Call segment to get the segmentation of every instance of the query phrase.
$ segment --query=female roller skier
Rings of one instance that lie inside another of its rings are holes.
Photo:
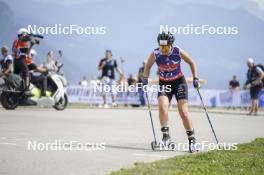
[[[183,50],[173,45],[175,40],[174,36],[169,32],[163,32],[158,35],[157,39],[159,46],[151,53],[145,66],[144,73],[144,77],[142,83],[147,86],[148,82],[148,78],[150,70],[154,63],[156,63],[158,67],[159,73],[159,84],[160,90],[158,94],[159,117],[161,126],[161,131],[163,135],[162,141],[164,145],[168,145],[171,141],[169,133],[168,116],[169,104],[174,94],[176,98],[178,110],[182,120],[188,138],[189,144],[189,150],[191,153],[197,151],[196,142],[193,125],[188,113],[188,89],[187,84],[185,78],[181,69],[181,62],[182,60],[189,64],[193,77],[193,85],[195,88],[199,88],[199,79],[197,76],[197,69],[195,61]],[[170,92],[165,86],[170,87]]]

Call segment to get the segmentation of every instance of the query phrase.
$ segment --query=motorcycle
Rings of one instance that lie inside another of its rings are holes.
[[[0,74],[0,97],[2,92],[2,91],[5,84],[5,82],[3,78],[2,78]]]
[[[2,87],[2,92],[0,98],[1,103],[4,108],[8,110],[13,110],[17,108],[19,106],[39,106],[52,107],[56,109],[57,110],[63,110],[67,107],[68,103],[68,97],[65,90],[63,82],[60,75],[59,75],[55,72],[48,72],[47,77],[48,87],[46,92],[46,96],[41,96],[41,89],[39,88],[35,85],[31,83],[29,89],[33,95],[34,96],[30,97],[25,96],[24,91],[21,90],[20,86],[22,81],[23,81],[20,77],[20,76],[13,75],[5,76],[7,75],[2,76],[2,80],[3,79],[5,83],[1,85]]]

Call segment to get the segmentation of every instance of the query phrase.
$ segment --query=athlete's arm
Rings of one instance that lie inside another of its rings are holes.
[[[121,75],[119,76],[123,76],[123,74],[121,70],[117,64],[116,60],[114,60],[114,67],[116,71]]]
[[[145,66],[143,76],[145,77],[149,77],[151,67],[152,67],[155,62],[155,57],[153,52],[152,52],[149,57]]]
[[[188,53],[183,50],[180,50],[180,56],[184,61],[190,65],[191,70],[193,77],[197,77],[197,67],[195,62]]]
[[[115,68],[116,70],[120,75],[121,77],[123,74],[120,68],[118,67]]]
[[[186,82],[190,84],[193,82],[193,78],[191,77],[186,77]],[[204,84],[207,83],[207,80],[203,79],[200,79],[199,77],[199,82],[200,84]]]
[[[101,60],[98,67],[98,70],[102,70],[105,65],[105,61]]]

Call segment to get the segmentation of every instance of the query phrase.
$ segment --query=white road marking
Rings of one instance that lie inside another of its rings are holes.
[[[11,145],[15,146],[18,145],[14,143],[2,142],[4,143],[0,143],[0,145]]]
[[[33,139],[25,138],[14,138],[8,137],[10,138],[5,137],[1,137],[0,139],[5,140],[10,140],[17,141],[24,140],[29,141],[27,140],[31,140]]]

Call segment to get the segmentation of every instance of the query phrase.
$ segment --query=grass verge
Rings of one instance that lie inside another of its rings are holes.
[[[135,167],[130,169],[121,169],[120,171],[112,172],[111,175],[224,175],[235,175],[239,174],[248,175],[254,174],[259,175],[264,175],[264,138],[258,138],[251,142],[243,144],[239,144],[237,150],[217,150],[206,152],[189,155],[177,156],[169,159],[156,161],[152,163],[135,163]]]

